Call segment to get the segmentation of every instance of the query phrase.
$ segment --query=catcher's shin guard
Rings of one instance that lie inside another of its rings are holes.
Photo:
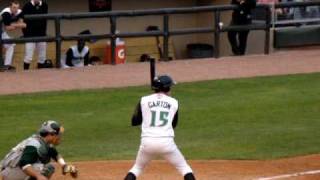
[[[55,171],[55,167],[51,164],[47,164],[47,166],[46,164],[41,172],[41,174],[45,176],[46,177],[50,178],[54,173]]]
[[[52,175],[53,175],[55,171],[55,167],[51,164],[47,164],[42,167],[44,168],[42,168],[40,173],[44,176],[50,179]],[[34,177],[31,177],[27,178],[27,180],[36,180],[36,178]]]
[[[129,172],[126,176],[124,180],[136,180],[136,177],[133,173]]]
[[[196,180],[193,174],[194,173],[189,173],[184,176],[184,180]]]

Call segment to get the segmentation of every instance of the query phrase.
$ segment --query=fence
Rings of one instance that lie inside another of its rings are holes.
[[[116,38],[144,37],[157,36],[163,36],[163,60],[168,60],[169,55],[169,40],[170,36],[184,35],[198,33],[214,33],[214,42],[215,52],[214,54],[217,59],[220,55],[220,37],[221,33],[233,30],[265,30],[264,54],[268,54],[270,45],[271,9],[270,5],[257,5],[257,8],[265,9],[266,13],[265,21],[258,23],[254,23],[250,25],[240,26],[232,26],[220,27],[219,24],[221,16],[221,12],[233,10],[237,9],[238,7],[234,5],[219,5],[217,6],[206,6],[182,8],[172,8],[158,9],[140,10],[120,11],[85,13],[61,13],[41,15],[31,15],[24,17],[28,19],[45,19],[54,21],[55,31],[55,36],[9,39],[4,39],[0,38],[0,48],[2,49],[3,44],[34,42],[55,42],[56,46],[56,67],[60,67],[61,51],[61,45],[63,41],[67,41],[83,39],[85,40],[94,39],[98,40],[101,39],[110,39],[111,45],[112,64],[115,64],[115,58]],[[89,19],[91,18],[106,18],[110,24],[110,33],[97,35],[86,35],[64,36],[61,33],[61,20],[84,19]],[[122,17],[152,16],[151,15],[163,16],[163,30],[148,32],[122,33],[116,33],[117,25],[117,20]],[[188,28],[175,30],[171,30],[169,24],[170,15],[181,14],[201,13],[204,12],[212,12],[214,16],[214,23],[213,27],[197,28]],[[291,3],[285,3],[277,4],[274,8],[309,6],[314,5],[320,5],[319,1],[315,2]],[[0,67],[4,66],[2,51],[0,51]],[[2,34],[3,27],[3,23],[0,21],[0,34]]]

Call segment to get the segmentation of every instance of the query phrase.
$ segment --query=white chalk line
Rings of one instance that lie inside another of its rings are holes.
[[[273,180],[285,178],[295,177],[300,176],[309,175],[320,174],[320,170],[311,170],[313,171],[308,171],[295,173],[291,174],[277,175],[279,176],[265,177],[259,178],[256,180]]]

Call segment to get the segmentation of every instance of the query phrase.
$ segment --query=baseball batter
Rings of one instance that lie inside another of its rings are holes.
[[[13,148],[5,157],[0,164],[0,170],[3,180],[48,180],[53,174],[55,170],[54,166],[50,163],[51,159],[55,160],[62,166],[62,170],[63,174],[70,173],[72,177],[77,177],[77,170],[75,166],[66,164],[64,160],[60,154],[59,154],[54,146],[59,145],[64,128],[54,121],[45,121],[42,125],[38,133],[26,139]]]
[[[142,97],[136,108],[136,109],[132,118],[132,125],[135,126],[141,125],[142,132],[141,135],[141,142],[134,166],[129,171],[124,180],[135,180],[142,172],[145,167],[155,156],[159,155],[161,156],[175,166],[176,168],[183,176],[185,180],[195,180],[192,169],[187,163],[184,157],[177,147],[174,141],[174,129],[177,125],[178,121],[178,101],[170,96],[170,88],[175,83],[169,75],[156,76],[153,82],[153,89],[156,93]]]

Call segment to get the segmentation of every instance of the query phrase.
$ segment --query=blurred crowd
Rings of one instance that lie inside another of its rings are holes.
[[[261,9],[255,8],[257,4],[266,4],[271,6],[273,11],[272,12],[275,16],[274,21],[289,20],[303,19],[314,18],[320,18],[320,6],[309,6],[286,8],[275,8],[274,6],[279,3],[300,2],[311,2],[311,0],[231,0],[231,4],[239,6],[239,9],[234,10],[232,14],[232,19],[229,25],[236,26],[248,26],[252,24],[252,20],[266,20],[266,13],[265,9]],[[249,34],[249,30],[244,29],[242,30],[234,30],[228,31],[228,38],[233,54],[237,56],[245,54],[247,46],[247,39]],[[319,22],[312,22],[311,24],[316,24]],[[303,24],[309,24],[307,23],[300,23]]]
[[[288,19],[296,19],[309,18],[313,18],[320,17],[320,7],[318,6],[310,6],[306,7],[301,7],[276,9],[275,12],[276,10],[277,19],[279,20]],[[279,3],[296,2],[310,2],[313,0],[258,0],[258,3],[261,4],[275,4]]]

